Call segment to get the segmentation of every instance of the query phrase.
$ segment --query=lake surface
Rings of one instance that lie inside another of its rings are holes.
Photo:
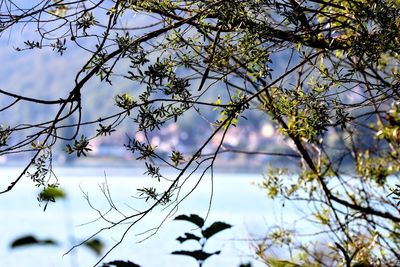
[[[106,211],[108,206],[105,198],[99,187],[106,179],[114,202],[125,214],[132,213],[132,208],[144,208],[143,203],[134,197],[137,189],[151,182],[151,178],[144,176],[142,170],[127,168],[63,168],[55,168],[62,188],[66,191],[67,199],[50,204],[45,212],[36,199],[38,190],[27,177],[10,192],[0,196],[1,205],[0,210],[1,221],[0,226],[0,266],[24,267],[29,266],[80,267],[92,266],[99,259],[93,252],[83,247],[78,248],[68,255],[62,256],[72,245],[94,233],[106,224],[100,222],[88,223],[99,217],[96,211],[90,207],[84,197],[84,192],[88,194],[92,204],[98,209]],[[254,184],[263,180],[261,174],[216,173],[212,184],[214,192],[209,216],[206,225],[218,220],[232,224],[234,227],[218,234],[206,246],[206,251],[222,250],[221,255],[212,257],[205,262],[204,267],[221,266],[237,266],[241,263],[252,262],[253,266],[266,266],[253,259],[250,239],[265,235],[268,227],[277,222],[283,222],[281,203],[267,199],[266,194]],[[159,209],[132,229],[121,245],[106,258],[105,262],[118,259],[132,261],[144,267],[158,267],[197,266],[193,259],[169,254],[175,250],[198,248],[193,243],[181,244],[174,239],[186,232],[193,230],[193,225],[185,222],[178,222],[168,218],[156,234],[143,242],[138,243],[148,236],[139,234],[158,225],[167,213]],[[207,214],[210,199],[211,183],[209,177],[205,177],[193,193],[181,203],[174,215],[195,213],[203,217]],[[51,238],[60,241],[58,246],[41,246],[13,249],[9,248],[11,242],[18,237],[30,234],[42,239]],[[103,232],[99,236],[109,250],[124,232],[126,225],[109,231]],[[0,185],[4,188],[16,172],[16,168],[4,168],[0,168]],[[188,181],[186,190],[189,190],[196,180]],[[285,214],[295,212],[286,206]],[[117,219],[119,214],[111,214],[110,218]]]

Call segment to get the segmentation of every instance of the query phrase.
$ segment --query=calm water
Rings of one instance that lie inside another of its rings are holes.
[[[132,213],[131,208],[144,208],[142,202],[132,197],[136,195],[136,189],[153,181],[142,175],[143,171],[125,168],[60,168],[56,170],[60,182],[68,198],[49,206],[45,213],[36,200],[37,190],[27,178],[19,184],[9,194],[0,195],[1,204],[0,209],[1,218],[0,231],[0,266],[39,266],[43,267],[52,266],[57,267],[70,266],[92,266],[98,257],[91,251],[82,247],[77,249],[71,254],[62,256],[72,245],[93,233],[106,224],[98,222],[87,224],[97,218],[97,214],[86,202],[83,192],[87,193],[93,205],[104,211],[107,209],[107,202],[100,189],[99,184],[104,183],[105,172],[114,203],[126,214]],[[214,179],[214,194],[208,223],[218,220],[230,223],[235,227],[218,234],[206,247],[207,252],[222,249],[222,254],[206,261],[205,267],[218,266],[237,266],[242,262],[252,261],[254,266],[265,266],[251,259],[251,242],[247,241],[253,237],[265,234],[267,227],[281,220],[281,203],[268,200],[263,192],[254,184],[262,180],[261,174],[238,174],[218,173]],[[194,260],[181,256],[169,255],[173,250],[190,249],[196,248],[190,243],[181,245],[174,239],[186,231],[193,230],[192,224],[167,220],[155,236],[139,243],[147,235],[137,235],[142,232],[156,226],[166,215],[166,211],[158,210],[131,231],[123,243],[104,260],[109,261],[117,259],[130,260],[144,267],[173,266],[196,266]],[[210,197],[211,183],[209,178],[205,178],[198,187],[180,206],[175,215],[195,213],[203,216],[207,213]],[[42,239],[49,238],[57,239],[60,243],[58,247],[30,247],[10,250],[9,246],[14,238],[29,234]],[[103,233],[99,236],[109,249],[119,239],[125,226]],[[0,184],[3,188],[17,170],[3,167],[0,171]],[[185,192],[190,189],[194,181],[188,181]],[[110,218],[119,218],[117,214],[111,214]],[[285,214],[290,211],[285,207]]]

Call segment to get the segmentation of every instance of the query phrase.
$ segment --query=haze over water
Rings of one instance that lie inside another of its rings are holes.
[[[147,206],[137,199],[137,189],[151,182],[151,178],[143,175],[143,170],[128,168],[97,168],[56,168],[61,187],[66,191],[67,199],[49,205],[44,213],[36,199],[38,190],[27,177],[9,193],[1,196],[2,205],[0,211],[2,222],[0,230],[1,241],[0,246],[0,258],[3,266],[33,266],[57,266],[91,266],[96,262],[97,256],[86,248],[82,247],[75,250],[70,255],[62,256],[70,247],[107,224],[98,222],[86,224],[98,218],[96,211],[89,207],[83,192],[89,195],[90,202],[99,210],[106,211],[108,207],[107,201],[98,186],[105,182],[105,174],[114,203],[126,214],[133,213],[132,208],[143,208]],[[206,225],[216,221],[223,221],[235,226],[214,236],[206,247],[207,252],[222,250],[221,254],[206,261],[205,266],[235,266],[252,261],[254,267],[263,266],[247,256],[252,254],[250,238],[264,236],[269,226],[282,221],[282,203],[267,199],[266,194],[254,184],[262,181],[262,174],[217,173],[214,178],[214,192],[209,216]],[[180,205],[178,210],[169,218],[155,235],[140,243],[149,234],[137,235],[158,225],[167,213],[159,209],[135,227],[121,245],[106,258],[105,262],[118,259],[132,261],[144,267],[161,266],[196,266],[194,260],[184,256],[169,255],[173,250],[198,249],[193,243],[181,244],[174,239],[194,229],[192,224],[185,222],[172,221],[173,217],[182,214],[197,214],[203,217],[207,214],[210,199],[211,185],[209,177],[205,177],[195,191]],[[30,234],[41,239],[51,238],[59,241],[59,246],[41,246],[21,248],[11,250],[9,246],[13,239]],[[125,227],[125,225],[103,233],[99,236],[108,250],[120,237]],[[18,169],[12,168],[2,168],[0,172],[0,184],[3,188]],[[285,215],[290,214],[291,207],[285,207]],[[119,214],[112,214],[110,218],[117,219]]]

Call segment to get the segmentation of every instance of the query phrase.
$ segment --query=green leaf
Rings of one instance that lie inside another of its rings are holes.
[[[51,184],[44,188],[39,194],[37,198],[39,202],[45,202],[44,211],[46,211],[47,207],[50,202],[55,202],[57,198],[58,199],[64,199],[66,196],[64,191],[59,188],[58,187],[56,184]]]
[[[171,154],[170,158],[176,167],[177,166],[184,160],[184,159],[182,155],[179,151],[174,151],[176,150],[172,151],[172,156]]]
[[[138,265],[132,262],[128,261],[125,261],[118,260],[110,262],[109,262],[102,265],[102,267],[140,267],[140,265]]]
[[[213,110],[217,110],[219,105],[221,105],[221,99],[219,95],[218,96],[217,100],[212,104],[215,104],[217,106],[213,108]]]
[[[97,255],[100,255],[102,252],[104,248],[104,245],[102,241],[98,239],[93,239],[84,243],[84,247],[85,246],[91,250]]]
[[[181,243],[186,242],[184,241],[193,240],[200,241],[201,239],[200,237],[190,233],[185,233],[185,236],[181,236],[176,239],[177,240]]]
[[[198,261],[204,261],[208,258],[213,255],[216,255],[220,253],[220,251],[217,251],[212,253],[208,253],[201,250],[197,250],[193,251],[175,251],[170,254],[177,255],[182,255],[191,257],[197,260]]]
[[[190,216],[184,215],[180,215],[174,218],[174,220],[181,220],[190,222],[196,225],[200,228],[202,228],[204,225],[204,219],[199,216],[195,214],[191,214]]]
[[[136,104],[136,100],[135,102],[134,97],[126,93],[125,93],[121,95],[116,95],[115,100],[116,105],[121,108],[126,110],[128,115],[130,115],[130,109],[132,109]]]
[[[214,222],[213,224],[206,229],[202,231],[203,236],[208,239],[209,238],[214,235],[226,229],[228,229],[232,227],[232,226],[226,223],[222,222]]]
[[[39,200],[42,201],[50,201],[54,202],[56,198],[57,199],[64,199],[66,196],[65,192],[61,189],[59,188],[55,185],[49,185],[49,186],[43,189],[39,194]]]
[[[49,239],[39,240],[35,237],[31,235],[29,235],[27,236],[21,237],[13,241],[10,246],[11,248],[15,248],[23,246],[32,245],[57,245],[57,242],[53,240]]]

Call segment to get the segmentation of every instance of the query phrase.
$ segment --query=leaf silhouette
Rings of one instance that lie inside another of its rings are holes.
[[[220,251],[217,251],[212,253],[208,253],[201,250],[197,250],[193,251],[175,251],[170,254],[179,255],[189,256],[192,257],[198,261],[204,261],[208,258],[213,255],[216,255],[220,253]]]
[[[195,214],[191,214],[190,216],[184,215],[180,215],[174,218],[174,220],[181,220],[190,222],[196,225],[200,228],[202,228],[204,225],[204,219],[199,216]]]
[[[103,266],[101,267],[140,267],[140,265],[138,265],[132,262],[128,261],[125,261],[117,260],[115,261],[110,262],[103,264]]]
[[[96,255],[100,255],[102,253],[104,246],[103,242],[101,240],[97,239],[93,239],[84,243],[84,247],[85,246],[94,252],[95,252]]]
[[[202,232],[203,236],[208,239],[209,238],[217,233],[218,233],[226,229],[228,229],[232,227],[231,225],[223,222],[214,222],[213,224],[204,230]]]
[[[189,240],[194,240],[199,241],[201,238],[200,237],[190,233],[185,233],[185,236],[181,236],[176,239],[177,240],[181,243],[182,243]]]
[[[15,248],[23,246],[32,245],[57,245],[57,242],[53,240],[49,239],[39,240],[35,237],[31,235],[26,235],[28,236],[21,237],[13,241],[10,246],[11,248]]]

